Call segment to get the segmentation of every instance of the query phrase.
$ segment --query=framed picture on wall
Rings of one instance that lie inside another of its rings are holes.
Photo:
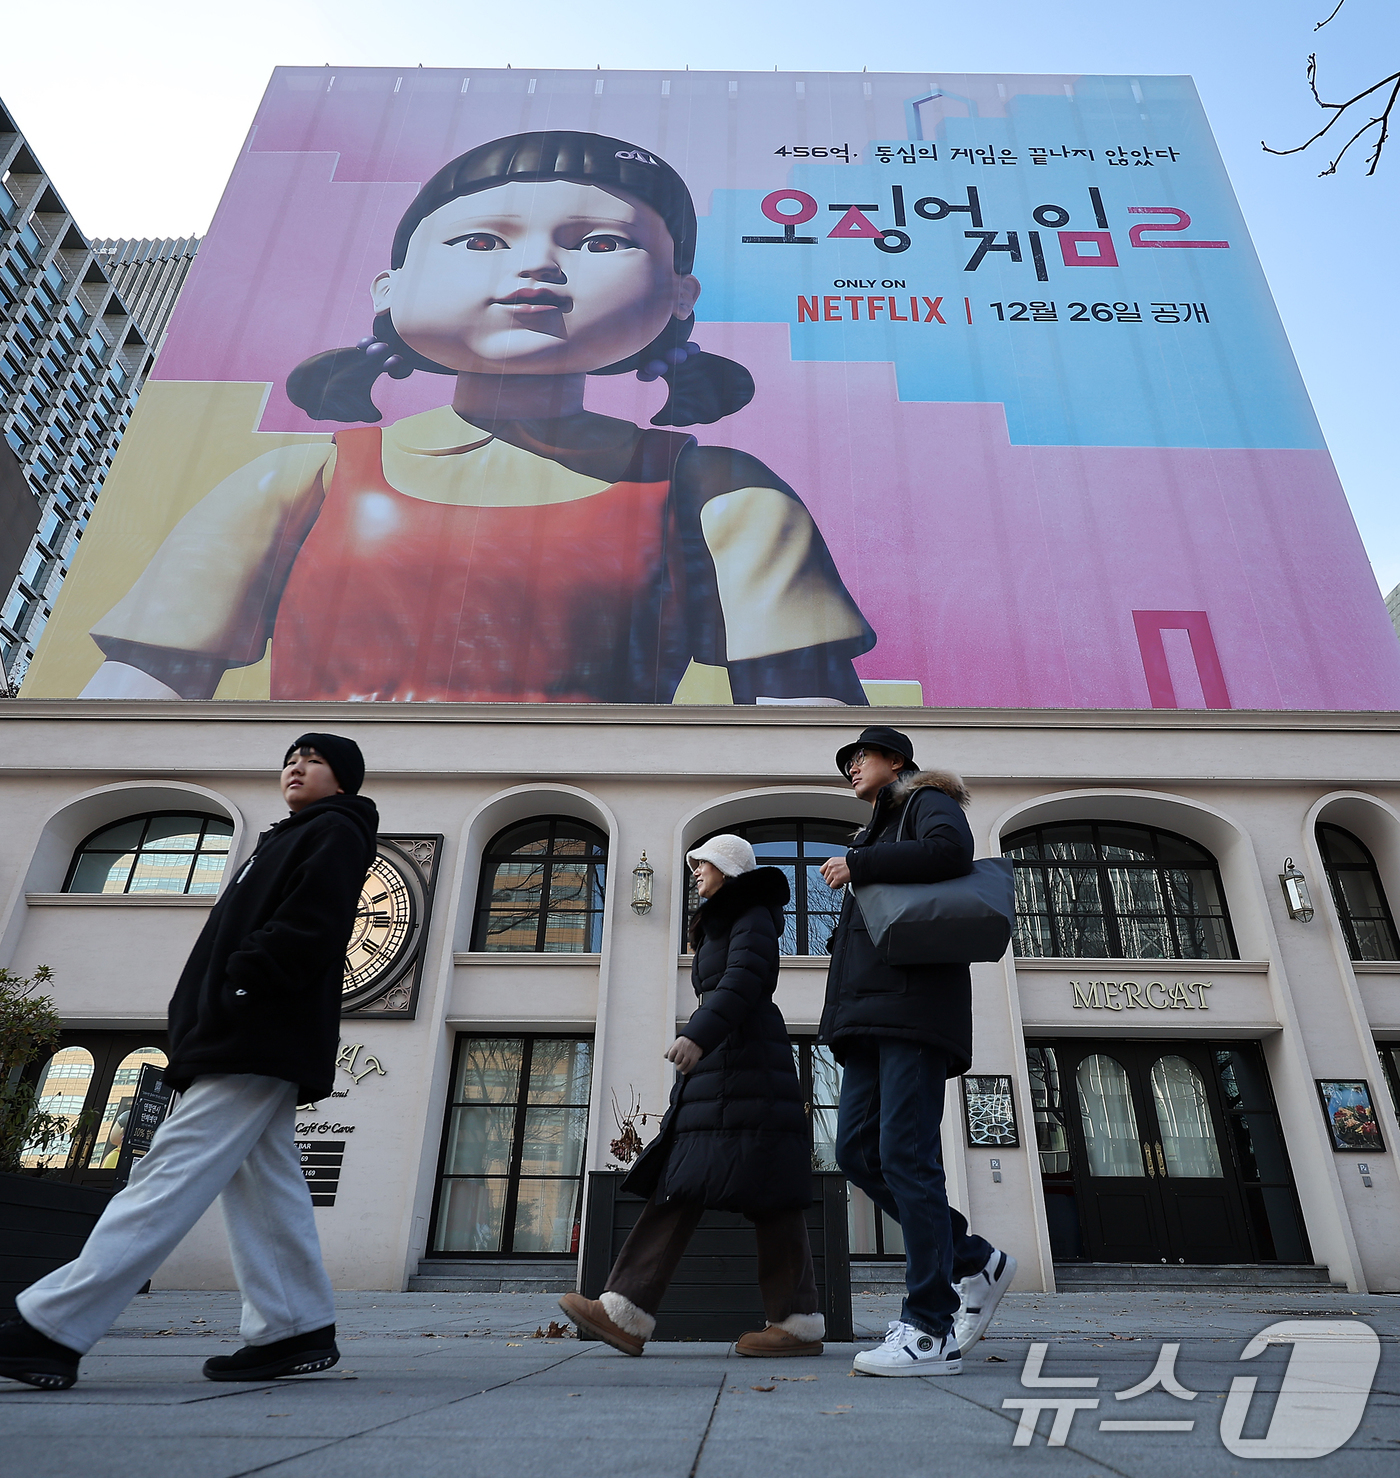
[[[968,1147],[1008,1148],[1019,1147],[1019,1135],[1015,1112],[1011,1077],[1007,1075],[966,1075],[961,1079],[964,1105]]]
[[[1318,1089],[1334,1150],[1379,1152],[1385,1149],[1367,1080],[1316,1080]]]

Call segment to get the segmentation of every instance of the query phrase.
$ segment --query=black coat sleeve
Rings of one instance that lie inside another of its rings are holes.
[[[971,831],[961,807],[950,796],[929,786],[916,790],[907,803],[910,809],[904,829],[906,840],[854,848],[846,854],[853,884],[886,883],[932,883],[966,875],[972,870],[974,849]]]
[[[779,970],[779,940],[772,912],[765,906],[754,906],[738,917],[731,927],[725,969],[715,989],[708,991],[681,1034],[696,1043],[707,1054],[744,1023],[752,1011],[772,997]]]
[[[307,829],[298,858],[289,871],[286,889],[270,916],[229,955],[225,972],[232,983],[252,990],[269,986],[280,992],[296,992],[317,988],[325,978],[327,957],[344,948],[351,931],[368,864],[363,836],[349,823],[331,815]]]

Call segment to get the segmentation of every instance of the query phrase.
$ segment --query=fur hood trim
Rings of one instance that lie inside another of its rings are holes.
[[[780,912],[790,901],[790,891],[787,878],[779,868],[761,867],[727,880],[713,897],[705,901],[692,920],[689,936],[692,946],[697,946],[708,925],[718,931],[728,926],[740,914],[758,904]]]
[[[953,799],[964,809],[970,805],[970,795],[960,775],[949,769],[927,769],[915,771],[897,778],[893,787],[893,800],[901,804],[912,796],[917,789],[927,787],[938,789]]]

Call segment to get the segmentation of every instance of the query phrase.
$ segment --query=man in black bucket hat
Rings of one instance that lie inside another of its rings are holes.
[[[853,1369],[866,1375],[949,1375],[961,1372],[961,1353],[980,1338],[1015,1273],[1015,1259],[969,1232],[964,1217],[948,1205],[941,1155],[941,1125],[946,1081],[971,1066],[971,983],[968,965],[944,964],[898,968],[881,961],[848,884],[934,883],[965,875],[973,869],[973,838],[963,811],[970,799],[960,776],[949,770],[919,770],[909,736],[888,726],[872,726],[837,751],[837,765],[858,796],[872,805],[871,821],[844,856],[831,857],[821,868],[828,886],[846,890],[835,932],[819,1040],[830,1044],[843,1069],[838,1116],[837,1158],[843,1173],[901,1226],[906,1249],[906,1299],[882,1346],[857,1354]]]
[[[203,1374],[215,1381],[259,1381],[328,1369],[337,1362],[332,1289],[322,1263],[312,1206],[295,1141],[295,1106],[327,1096],[333,1088],[345,955],[366,873],[374,855],[378,817],[374,802],[358,794],[366,768],[357,744],[341,736],[308,732],[292,742],[278,782],[289,814],[264,833],[215,903],[182,972],[169,1007],[170,1058],[162,1077],[182,1095],[123,1190],[111,1200],[78,1257],[19,1294],[19,1317],[0,1326],[0,1375],[53,1391],[73,1386],[83,1356],[216,1198],[220,1200],[242,1302],[243,1349],[206,1361]]]

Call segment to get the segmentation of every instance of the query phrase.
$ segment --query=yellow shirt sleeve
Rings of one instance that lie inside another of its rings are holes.
[[[332,443],[311,443],[268,451],[225,479],[178,522],[126,596],[91,629],[93,638],[106,654],[111,644],[133,643],[222,659],[232,666],[259,660],[276,615],[276,605],[295,556],[318,514],[334,466],[335,448]]]
[[[870,630],[856,604],[843,585],[810,515],[800,501],[772,487],[744,487],[709,499],[700,510],[701,529],[714,566],[725,627],[727,661],[743,661],[819,645],[870,638]]]

